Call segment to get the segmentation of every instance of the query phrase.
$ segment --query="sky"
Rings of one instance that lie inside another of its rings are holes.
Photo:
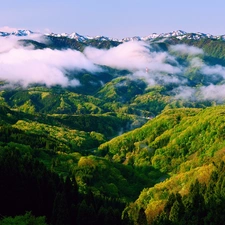
[[[7,27],[23,29],[28,29],[45,33],[53,32],[56,33],[69,33],[76,32],[82,35],[88,35],[93,36],[100,35],[117,38],[121,38],[135,36],[146,36],[152,33],[164,33],[179,30],[183,30],[187,32],[198,32],[209,33],[215,35],[220,35],[225,34],[225,0],[216,0],[212,1],[206,0],[191,0],[187,1],[173,0],[163,0],[159,1],[147,0],[115,0],[111,1],[103,0],[37,0],[8,0],[1,2],[0,13],[0,28]]]

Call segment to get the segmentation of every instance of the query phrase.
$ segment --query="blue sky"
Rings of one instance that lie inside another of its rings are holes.
[[[0,14],[0,27],[6,26],[16,28],[24,28],[36,31],[44,32],[49,31],[56,33],[68,32],[66,33],[76,32],[80,34],[93,36],[97,35],[101,35],[119,38],[130,36],[145,36],[151,33],[164,33],[180,29],[189,32],[201,32],[215,34],[225,34],[225,0],[215,0],[211,1],[207,0],[191,0],[187,1],[175,0],[163,0],[159,1],[145,0],[115,0],[111,1],[103,0],[66,0],[62,1],[52,0],[8,0],[1,3]]]

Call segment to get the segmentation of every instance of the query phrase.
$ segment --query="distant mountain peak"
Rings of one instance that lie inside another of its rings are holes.
[[[183,38],[195,40],[203,39],[204,38],[225,40],[225,35],[220,35],[214,36],[216,35],[207,34],[199,32],[195,33],[189,33],[182,30],[176,30],[178,31],[173,31],[171,32],[158,34],[156,33],[152,33],[148,35],[143,37],[137,36],[131,37],[127,37],[120,39],[113,38],[104,36],[96,36],[80,35],[80,34],[76,32],[70,33],[72,34],[64,33],[58,34],[54,33],[50,33],[44,34],[43,35],[55,37],[63,37],[76,40],[80,42],[84,43],[90,40],[105,41],[115,41],[119,42],[138,41],[152,41],[165,39],[172,38],[183,39]],[[22,36],[27,36],[36,33],[30,30],[25,30],[19,29],[11,32],[0,31],[0,37],[13,36],[24,37]]]
[[[66,37],[72,39],[74,39],[80,42],[85,42],[89,40],[108,41],[128,42],[129,41],[153,41],[158,39],[171,38],[183,39],[184,38],[196,40],[205,38],[216,39],[220,39],[225,40],[225,35],[220,35],[216,36],[199,32],[195,33],[189,33],[182,30],[176,30],[178,31],[174,31],[166,33],[156,34],[158,33],[153,33],[147,36],[143,37],[137,36],[131,37],[127,37],[120,39],[113,38],[102,36],[96,36],[94,37],[81,35],[75,32],[68,34],[65,33],[59,34],[50,33],[52,34],[45,34],[49,36],[60,37]]]
[[[4,36],[3,37],[14,35],[12,36],[20,36],[18,37],[24,36],[28,36],[34,33],[35,32],[33,32],[29,30],[24,30],[18,29],[20,30],[11,31],[13,32],[8,32],[0,31],[0,36]]]

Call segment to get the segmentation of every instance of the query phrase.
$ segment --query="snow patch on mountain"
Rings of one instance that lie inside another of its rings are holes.
[[[115,41],[119,42],[140,41],[150,41],[162,40],[172,38],[180,39],[181,40],[185,38],[188,39],[192,40],[209,39],[215,39],[224,40],[225,42],[225,35],[215,35],[207,34],[199,32],[195,33],[188,33],[184,31],[180,30],[179,30],[167,33],[156,34],[158,33],[153,33],[147,36],[143,37],[137,36],[131,37],[127,37],[120,39],[113,38],[104,36],[95,36],[81,35],[75,32],[71,33],[72,34],[63,33],[59,34],[51,33],[44,34],[42,35],[53,37],[62,37],[76,40],[80,42],[84,43],[90,40],[103,41]],[[16,30],[12,32],[8,32],[2,31],[0,29],[0,37],[15,36],[20,37],[24,37],[29,36],[36,33],[29,30],[23,30],[19,29],[21,30]]]
[[[187,39],[196,40],[209,38],[210,39],[218,39],[225,40],[225,35],[220,35],[216,36],[199,32],[195,33],[188,33],[184,31],[180,30],[179,30],[167,33],[156,34],[158,33],[153,33],[147,36],[143,37],[137,36],[131,37],[127,37],[120,39],[113,38],[102,36],[97,36],[93,37],[89,36],[84,36],[77,33],[68,34],[62,33],[64,34],[56,34],[52,33],[50,34],[46,34],[47,36],[62,37],[66,37],[72,39],[74,39],[80,42],[85,42],[89,40],[106,41],[116,41],[120,42],[139,41],[149,41],[162,40],[172,38],[180,39],[181,40],[185,38]]]
[[[28,36],[35,33],[29,30],[16,30],[12,32],[8,32],[0,31],[0,36],[4,37],[11,36],[11,35],[14,36],[21,37],[26,36]]]

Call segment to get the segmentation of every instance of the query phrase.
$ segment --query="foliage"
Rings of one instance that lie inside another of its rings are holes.
[[[224,161],[220,165],[215,165],[215,169],[211,175],[209,182],[201,184],[198,180],[190,186],[189,192],[187,195],[181,196],[178,192],[175,196],[173,193],[169,196],[164,208],[164,212],[158,215],[151,224],[214,224],[220,224],[224,219],[224,182]]]
[[[31,224],[44,224],[44,218],[39,216],[45,216],[47,223],[62,225],[71,224],[116,224],[121,224],[124,222],[120,220],[122,209],[124,208],[125,204],[118,200],[111,198],[106,198],[99,196],[94,196],[91,191],[90,191],[84,195],[78,193],[78,189],[76,181],[73,177],[66,177],[64,179],[55,173],[50,171],[41,163],[34,159],[30,153],[17,150],[11,147],[12,148],[5,148],[0,150],[0,177],[1,181],[0,190],[0,196],[1,200],[0,205],[0,212],[3,217],[10,217],[8,218],[3,218],[4,224],[10,224],[11,221],[21,224],[29,224],[25,221],[35,221]],[[92,214],[85,218],[88,223],[82,223],[83,217],[90,210],[92,210]],[[16,215],[23,215],[28,211],[32,213],[21,217]],[[93,223],[93,218],[95,218],[95,223]],[[14,220],[11,216],[15,216]],[[32,216],[38,217],[36,219]],[[20,222],[24,219],[23,223]]]
[[[10,217],[6,217],[1,220],[0,219],[0,224],[3,225],[31,225],[29,224],[36,225],[48,225],[45,222],[45,218],[43,217],[35,217],[29,212],[28,211],[25,215],[21,216]]]
[[[136,166],[145,164],[159,169],[163,172],[169,172],[188,171],[190,168],[190,164],[197,166],[203,165],[216,151],[224,147],[225,143],[223,140],[223,131],[225,124],[223,115],[225,110],[224,106],[206,108],[205,110],[191,109],[183,109],[167,110],[159,116],[145,124],[144,126],[133,131],[126,133],[99,146],[99,153],[103,155],[108,155],[114,160],[119,162],[126,163],[130,162],[131,164]],[[194,155],[198,156],[197,158],[193,158]],[[141,161],[145,158],[144,162]]]

